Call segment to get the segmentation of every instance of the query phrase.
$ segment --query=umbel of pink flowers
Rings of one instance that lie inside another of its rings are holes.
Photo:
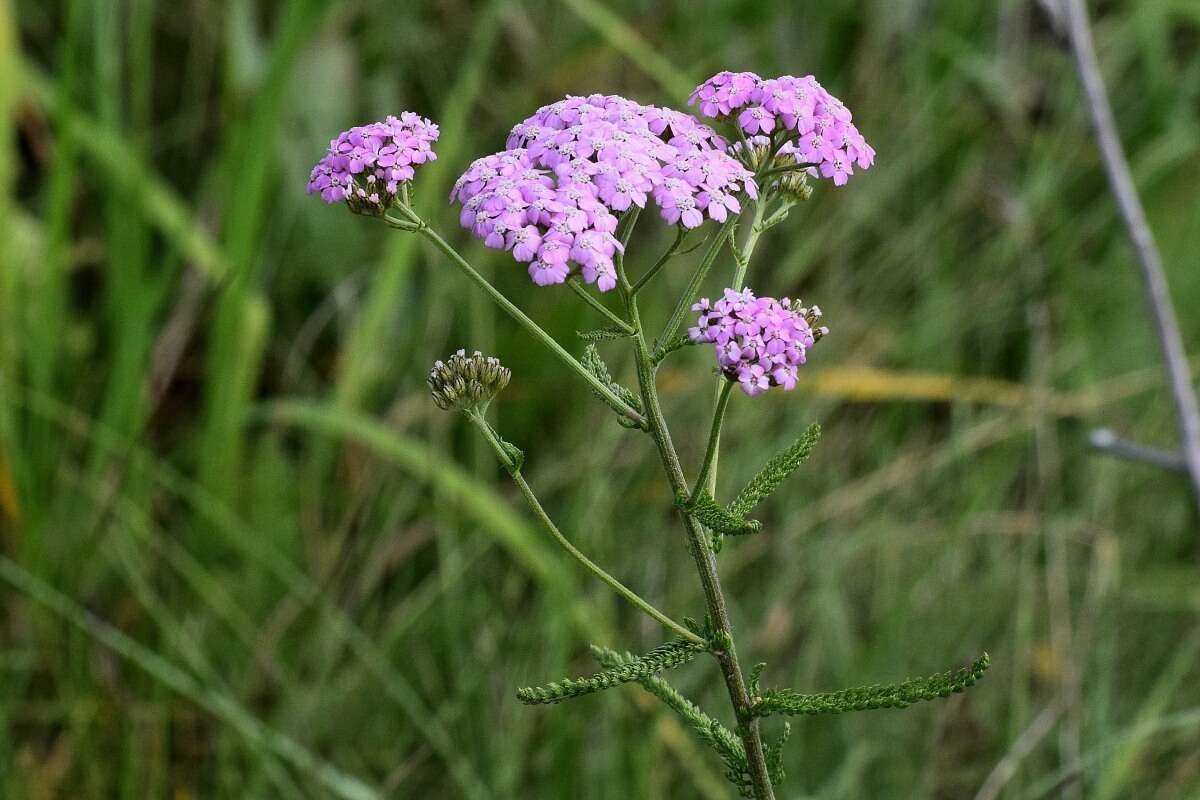
[[[759,192],[786,183],[790,175],[774,176],[781,168],[844,186],[855,169],[869,169],[876,154],[853,124],[850,111],[811,76],[764,79],[752,72],[722,72],[711,77],[693,91],[690,101],[705,116],[732,126],[733,142],[690,115],[612,95],[570,96],[544,107],[512,129],[504,150],[475,160],[454,184],[449,198],[461,206],[460,223],[487,246],[509,252],[539,286],[563,283],[574,273],[604,293],[616,287],[615,257],[623,246],[615,235],[620,214],[652,204],[667,224],[693,230],[708,220],[723,223],[741,214],[743,198],[757,200]],[[701,317],[690,338],[715,344],[719,369],[751,396],[777,385],[788,391],[795,385],[796,369],[825,328],[814,328],[814,312],[789,303],[730,290],[714,305],[696,304]],[[406,201],[405,184],[413,179],[416,167],[433,158],[439,128],[427,119],[408,112],[341,133],[313,169],[307,189],[329,203],[345,202],[356,213],[382,215]]]
[[[696,325],[687,331],[692,342],[714,344],[719,368],[728,379],[736,382],[746,395],[753,396],[762,393],[772,386],[780,386],[787,392],[797,385],[797,367],[805,363],[807,350],[828,332],[827,327],[815,325],[823,314],[817,306],[806,308],[786,298],[779,300],[767,297],[756,297],[751,290],[726,289],[722,298],[713,303],[704,297],[691,308],[700,314]]]

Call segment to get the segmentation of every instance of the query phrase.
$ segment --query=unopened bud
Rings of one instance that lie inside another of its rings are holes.
[[[477,351],[470,355],[464,350],[459,350],[445,361],[435,361],[428,377],[428,384],[435,403],[443,410],[460,410],[465,411],[484,407],[502,390],[506,387],[511,377],[511,371],[504,367],[497,358],[484,355]]]

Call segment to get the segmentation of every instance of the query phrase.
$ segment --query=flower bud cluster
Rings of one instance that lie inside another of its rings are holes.
[[[468,356],[465,350],[460,349],[445,361],[437,360],[428,375],[428,384],[434,401],[441,409],[467,411],[482,408],[507,386],[511,377],[510,369],[504,367],[497,358],[486,356],[477,351]]]

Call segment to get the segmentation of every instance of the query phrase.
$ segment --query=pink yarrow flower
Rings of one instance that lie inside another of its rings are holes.
[[[692,94],[689,103],[698,106],[703,115],[712,118],[733,118],[745,135],[754,138],[785,133],[781,152],[793,157],[802,165],[812,165],[820,176],[833,179],[835,186],[845,185],[856,167],[863,170],[871,168],[876,154],[853,123],[851,113],[842,102],[825,90],[813,76],[764,79],[752,72],[720,72],[701,84]],[[735,144],[730,150],[743,158],[750,157]]]
[[[619,215],[652,202],[666,222],[693,229],[709,218],[722,222],[740,211],[739,195],[758,196],[751,172],[726,151],[727,143],[695,118],[671,109],[643,105],[618,96],[594,95],[586,97],[569,96],[543,108],[513,128],[505,151],[476,160],[456,182],[450,199],[463,205],[459,222],[490,247],[509,250],[517,261],[529,263],[530,276],[539,286],[564,282],[575,271],[603,292],[616,286],[615,258],[622,248],[615,235]]]
[[[690,340],[697,343],[710,343],[714,345],[719,370],[728,379],[736,382],[745,395],[756,396],[777,385],[787,392],[796,387],[798,367],[806,362],[807,351],[829,331],[826,327],[816,325],[822,314],[819,307],[803,308],[798,301],[755,296],[751,290],[725,289],[723,297],[712,304],[706,297],[693,305],[692,310],[700,313],[696,325],[688,330]]]
[[[437,159],[432,145],[439,137],[439,127],[429,120],[411,112],[404,112],[398,117],[389,115],[385,120],[349,129],[331,141],[328,152],[312,169],[307,187],[309,194],[318,194],[328,204],[344,202],[357,213],[382,215],[394,203],[402,185],[413,178],[416,166]]]

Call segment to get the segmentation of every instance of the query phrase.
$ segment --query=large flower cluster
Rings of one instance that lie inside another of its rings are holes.
[[[723,71],[706,80],[691,95],[690,104],[698,104],[702,114],[714,118],[736,117],[736,123],[747,136],[777,136],[792,144],[788,152],[800,163],[815,165],[824,177],[832,178],[836,186],[845,185],[855,165],[865,170],[873,164],[875,151],[865,140],[851,120],[851,113],[842,102],[825,90],[812,75],[798,78],[792,76],[764,79],[752,72],[736,72]]]
[[[436,159],[432,146],[439,136],[438,126],[429,120],[411,112],[403,112],[399,117],[389,116],[383,121],[355,127],[338,135],[330,144],[329,151],[313,168],[307,188],[309,194],[318,193],[326,203],[346,202],[357,213],[382,214],[392,205],[402,184],[412,179],[415,166]]]
[[[751,396],[759,394],[776,385],[788,391],[796,386],[798,366],[805,363],[807,350],[827,332],[827,328],[815,326],[822,313],[817,306],[806,308],[786,298],[780,301],[767,297],[756,297],[751,290],[726,289],[722,298],[713,303],[704,297],[691,310],[700,312],[697,325],[688,330],[689,337],[693,342],[714,344],[720,370],[729,380],[736,381],[744,393]]]
[[[516,260],[529,263],[529,274],[537,285],[564,283],[575,263],[586,281],[606,292],[617,284],[613,258],[622,246],[614,236],[618,214],[653,200],[666,222],[694,229],[707,217],[722,222],[741,211],[738,195],[743,191],[755,198],[757,188],[748,169],[725,152],[725,141],[691,116],[669,109],[645,106],[618,96],[569,97],[543,108],[513,129],[505,151],[476,160],[456,183],[450,198],[462,204],[461,223],[491,247],[510,250]]]

